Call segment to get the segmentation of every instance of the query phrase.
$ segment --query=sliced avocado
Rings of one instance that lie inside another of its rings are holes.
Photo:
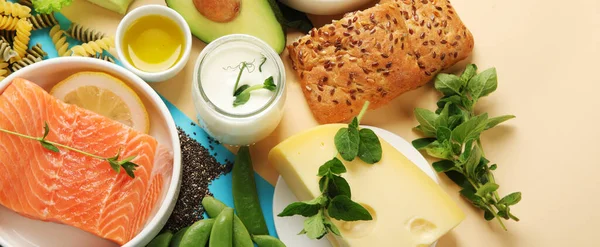
[[[283,28],[277,20],[268,0],[166,0],[167,5],[182,15],[189,25],[193,35],[206,43],[209,43],[220,37],[231,34],[246,34],[254,36],[264,41],[272,47],[277,53],[281,53],[285,47],[285,36]]]

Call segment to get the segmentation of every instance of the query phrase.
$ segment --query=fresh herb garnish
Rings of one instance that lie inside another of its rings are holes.
[[[236,92],[237,91],[239,82],[241,78],[242,74],[244,70],[250,63],[243,61],[240,65],[239,72],[236,81],[234,85],[233,91],[234,97]]]
[[[241,92],[237,92],[241,90],[237,90],[234,96],[236,96],[232,106],[236,107],[244,104],[247,103],[251,96],[250,92],[261,89],[265,89],[271,91],[275,91],[277,86],[275,84],[272,76],[271,76],[265,80],[263,84],[254,85],[254,86],[243,85],[240,89],[244,88]]]
[[[308,218],[304,221],[304,229],[298,234],[305,234],[312,239],[320,239],[330,232],[336,235],[341,236],[339,229],[332,223],[329,217],[339,220],[346,221],[373,220],[371,214],[361,205],[351,200],[351,191],[349,183],[340,175],[348,171],[340,159],[335,157],[319,167],[317,176],[321,177],[319,181],[319,187],[322,194],[311,201],[295,202],[287,206],[278,216],[280,217],[297,215],[301,215]],[[373,164],[381,160],[381,145],[379,139],[370,129],[358,129],[360,120],[368,108],[369,102],[366,102],[361,112],[358,117],[354,118],[347,128],[341,128],[337,133],[334,140],[337,151],[343,159],[350,161],[357,156],[367,163]]]
[[[414,140],[412,143],[415,148],[426,151],[426,153],[442,160],[432,163],[433,168],[438,172],[443,172],[463,189],[459,193],[475,206],[483,210],[485,220],[491,220],[496,218],[503,229],[507,230],[501,218],[519,221],[517,217],[511,213],[510,206],[517,204],[521,199],[521,192],[516,192],[501,198],[498,193],[499,186],[496,182],[492,172],[497,168],[497,164],[491,164],[485,157],[480,138],[482,132],[516,116],[511,115],[489,118],[486,112],[477,116],[473,109],[478,100],[496,90],[497,86],[497,75],[494,67],[477,74],[477,66],[470,63],[460,77],[452,74],[438,74],[435,80],[435,88],[444,95],[437,103],[438,108],[435,112],[419,108],[415,109],[415,115],[420,125],[414,128],[424,134],[425,138]]]
[[[131,178],[135,178],[134,170],[139,166],[131,161],[137,156],[131,156],[119,161],[119,159],[121,152],[120,150],[114,157],[103,157],[96,155],[74,148],[58,143],[46,140],[46,138],[50,131],[50,129],[46,121],[44,124],[43,135],[42,137],[34,137],[0,128],[0,132],[1,132],[36,141],[37,141],[46,149],[53,152],[60,152],[59,147],[85,155],[91,157],[105,161],[107,161],[114,170],[119,173],[122,167]]]
[[[259,72],[262,72],[262,67],[265,63],[267,59],[264,55],[263,55],[261,59],[261,62],[259,66]]]

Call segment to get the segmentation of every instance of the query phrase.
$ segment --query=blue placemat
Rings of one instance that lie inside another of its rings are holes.
[[[161,97],[169,109],[174,120],[177,126],[184,130],[187,134],[209,150],[219,163],[224,164],[228,161],[233,161],[235,157],[230,151],[223,146],[213,143],[209,143],[209,137],[206,132],[196,125],[192,125],[193,121],[189,118],[172,104],[161,96]],[[262,209],[271,235],[277,237],[274,226],[272,208],[274,187],[261,177],[255,173],[256,183]],[[216,179],[209,187],[210,192],[212,192],[216,198],[222,201],[229,206],[233,208],[233,200],[231,190],[231,174],[226,174]],[[48,33],[50,28],[33,31],[31,36],[30,47],[38,43],[42,45],[43,49],[48,53],[47,59],[51,59],[57,57],[57,52]],[[67,30],[71,23],[68,19],[57,12],[55,15],[63,30]],[[69,38],[70,47],[81,44],[79,41]],[[115,58],[116,64],[121,65],[121,63]]]

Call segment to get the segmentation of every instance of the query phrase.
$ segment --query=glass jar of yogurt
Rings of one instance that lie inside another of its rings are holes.
[[[232,145],[250,145],[262,140],[275,130],[282,118],[286,94],[285,83],[286,79],[284,66],[278,54],[267,44],[261,40],[252,36],[240,34],[235,34],[222,37],[212,42],[204,48],[196,62],[192,86],[193,99],[196,108],[200,126],[210,135],[221,143]]]

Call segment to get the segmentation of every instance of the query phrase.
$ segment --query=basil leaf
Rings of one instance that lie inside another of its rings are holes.
[[[449,119],[449,111],[450,103],[448,103],[442,108],[442,112],[441,110],[437,119],[436,118],[435,126],[438,127],[448,127]]]
[[[426,109],[420,108],[416,108],[414,112],[418,122],[420,123],[420,130],[422,130],[425,135],[431,136],[435,136],[436,132],[435,124],[438,117],[438,115],[431,111]]]
[[[494,219],[495,217],[491,211],[487,210],[485,210],[484,213],[484,219],[488,221],[490,221]],[[497,214],[500,215],[500,212]]]
[[[301,215],[305,217],[316,215],[322,206],[321,204],[327,199],[321,196],[309,201],[299,202],[295,202],[287,206],[278,216],[283,217],[297,215]]]
[[[470,155],[467,160],[465,164],[465,168],[466,174],[469,177],[475,177],[477,168],[480,163],[482,154],[480,149],[478,145],[474,145]]]
[[[368,129],[361,129],[359,132],[360,140],[358,153],[358,157],[363,161],[369,164],[373,164],[379,162],[382,157],[382,149],[380,141],[376,134],[372,130]]]
[[[338,174],[338,175],[347,171],[345,166],[343,164],[338,158],[334,157],[333,159],[328,161],[323,165],[320,167],[317,176],[322,177],[328,175],[329,173]]]
[[[491,118],[487,120],[485,130],[491,129],[501,123],[514,118],[516,117],[513,115],[505,115],[503,116],[502,116]]]
[[[329,230],[329,231],[338,236],[341,236],[341,234],[339,230],[335,225],[329,218],[325,217],[324,220],[324,224]]]
[[[234,96],[238,96],[240,94],[245,90],[250,87],[249,85],[245,84],[243,85],[242,85],[235,91]]]
[[[324,217],[322,211],[318,211],[318,213],[310,217],[304,221],[304,228],[302,233],[306,233],[307,237],[311,239],[319,239],[323,238],[326,234],[327,230],[324,224]]]
[[[338,151],[343,158],[348,161],[352,161],[358,155],[360,138],[358,129],[354,128],[341,128],[336,134],[334,140],[335,145]]]
[[[249,92],[244,92],[246,93],[242,93],[238,95],[237,95],[233,103],[233,106],[236,107],[244,104],[247,103],[251,96]]]
[[[470,189],[462,189],[460,192],[460,194],[473,204],[475,206],[479,208],[484,210],[488,210],[484,201],[480,196],[476,195],[474,191],[473,190],[469,188]]]
[[[356,117],[354,118],[353,119],[349,125],[349,129],[350,128],[358,129],[359,124],[358,122],[358,118]]]
[[[351,191],[350,187],[348,183],[343,177],[339,176],[332,175],[330,178],[327,192],[330,198],[333,198],[339,195],[343,195],[347,196],[351,199]]]
[[[439,173],[440,172],[445,172],[456,169],[455,168],[455,163],[449,160],[441,160],[433,163],[432,164],[432,165],[435,171]]]
[[[449,142],[444,140],[441,144],[438,139],[427,146],[425,148],[426,152],[431,156],[437,158],[444,159],[448,159],[450,155],[451,151],[450,149]]]
[[[44,148],[50,151],[58,153],[59,152],[60,152],[58,148],[52,144],[45,141],[46,140],[41,140],[40,142],[43,148]]]
[[[462,123],[462,115],[453,115],[455,116],[450,116],[448,120],[448,128],[453,129],[457,127],[458,125]]]
[[[353,201],[348,197],[343,195],[339,195],[334,198],[329,204],[328,211],[329,216],[333,218],[338,220],[349,221],[368,220],[372,220],[371,214],[361,205]]]
[[[479,197],[484,197],[489,194],[494,192],[494,191],[498,190],[499,186],[500,185],[490,182],[488,182],[482,186],[477,190],[476,195],[481,196]]]
[[[444,126],[439,126],[441,127],[438,127],[436,135],[438,140],[443,141],[449,141],[451,137],[452,131],[448,128]]]
[[[421,138],[413,141],[412,142],[413,147],[414,147],[418,150],[420,150],[424,148],[428,145],[435,141],[437,139],[435,138]]]
[[[452,95],[450,96],[445,96],[442,98],[437,102],[437,106],[440,108],[443,108],[447,103],[451,103],[457,105],[457,106],[461,106],[462,104],[462,97],[458,95]]]
[[[442,93],[447,96],[450,95],[461,95],[461,89],[464,84],[464,83],[459,77],[455,76],[457,75],[440,73],[436,76],[434,84],[435,88]]]
[[[487,113],[474,117],[465,122],[462,123],[455,128],[452,132],[452,139],[456,141],[461,144],[470,139],[477,139],[482,131],[485,129],[487,118]]]
[[[468,91],[469,91],[471,96],[475,101],[479,98],[486,96],[491,93],[497,89],[497,76],[495,68],[490,68],[474,76],[469,82],[467,86]]]
[[[518,203],[521,199],[521,192],[514,192],[502,198],[498,203],[498,204],[502,204],[508,206],[514,205]]]
[[[455,171],[448,171],[444,173],[447,175],[448,179],[449,178],[456,184],[460,186],[460,187],[464,189],[468,189],[475,190],[465,176],[461,172]]]
[[[470,64],[466,66],[466,68],[461,75],[460,78],[464,83],[466,83],[475,75],[477,70],[477,66],[474,64]]]

